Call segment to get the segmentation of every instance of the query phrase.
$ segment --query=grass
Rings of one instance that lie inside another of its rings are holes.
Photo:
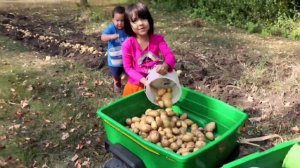
[[[48,166],[52,167],[56,160],[62,160],[71,161],[67,159],[76,153],[76,146],[84,139],[92,142],[90,146],[85,144],[85,150],[87,150],[82,157],[88,157],[92,158],[95,153],[99,155],[99,151],[95,147],[97,144],[96,140],[103,130],[99,126],[100,121],[95,113],[98,108],[110,102],[118,97],[111,92],[110,82],[105,82],[107,77],[102,75],[99,71],[92,70],[80,65],[58,58],[53,58],[49,61],[39,57],[34,57],[34,53],[20,43],[1,37],[0,44],[5,47],[0,50],[1,54],[1,63],[6,65],[1,67],[0,79],[0,92],[1,108],[0,119],[1,123],[0,128],[1,135],[7,137],[0,144],[6,148],[0,151],[1,155],[0,160],[11,156],[15,159],[19,159],[19,163],[23,163],[27,166],[33,164],[33,160],[39,163],[47,163]],[[87,91],[96,95],[93,97],[85,97],[81,95]],[[22,101],[29,100],[29,106],[22,108]],[[95,80],[99,80],[104,83],[100,86],[94,85]],[[68,133],[69,137],[65,140],[61,140],[63,133]],[[43,63],[43,68],[40,67],[39,63]],[[101,157],[94,160],[101,160]],[[26,64],[30,66],[21,66]],[[14,151],[13,156],[11,151]]]

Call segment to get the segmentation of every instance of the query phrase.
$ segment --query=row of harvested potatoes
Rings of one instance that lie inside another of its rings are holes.
[[[5,27],[7,32],[14,31],[20,32],[23,34],[22,38],[35,38],[39,40],[40,41],[45,41],[49,43],[53,43],[57,45],[61,48],[64,48],[73,49],[80,52],[81,54],[85,53],[98,54],[102,54],[102,52],[99,52],[96,48],[85,45],[80,44],[78,43],[74,44],[67,42],[61,41],[54,38],[56,37],[51,36],[43,35],[36,33],[30,32],[29,30],[25,30],[9,24],[4,24]],[[47,46],[50,47],[50,44]]]
[[[215,139],[214,135],[213,133],[216,127],[216,122],[210,122],[203,128],[199,126],[188,117],[187,113],[179,114],[173,112],[171,108],[164,109],[157,109],[155,110],[151,109],[147,109],[144,114],[140,117],[134,117],[126,119],[126,127],[143,138],[164,148],[172,151],[178,154],[183,156],[191,153],[203,147],[207,144],[207,141],[211,141]]]

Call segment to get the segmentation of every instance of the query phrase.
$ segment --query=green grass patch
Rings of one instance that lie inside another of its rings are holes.
[[[100,119],[96,115],[97,109],[120,97],[112,92],[112,88],[109,82],[104,82],[109,78],[98,71],[86,68],[85,66],[61,59],[52,59],[48,63],[39,58],[33,57],[27,48],[6,38],[1,37],[1,46],[3,43],[6,49],[0,49],[1,57],[5,56],[5,66],[1,66],[0,81],[0,106],[1,110],[0,117],[0,134],[6,136],[6,139],[0,142],[5,148],[0,151],[1,157],[6,158],[12,156],[21,163],[27,166],[32,165],[35,160],[40,168],[44,162],[51,167],[56,165],[57,160],[68,163],[76,151],[77,145],[83,141],[91,141],[84,148],[85,152],[79,157],[96,157],[92,160],[100,160],[104,157],[95,158],[101,154],[95,155],[101,151],[95,147],[98,145],[96,141],[103,129],[100,123]],[[103,83],[100,86],[93,84],[97,79]],[[63,134],[68,134],[67,138],[63,140]],[[28,106],[25,106],[24,101],[28,101]],[[92,94],[89,96],[83,96],[87,93]],[[38,63],[43,63],[42,68]],[[24,64],[30,66],[22,66]]]

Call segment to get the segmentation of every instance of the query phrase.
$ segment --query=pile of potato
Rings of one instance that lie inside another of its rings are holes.
[[[173,105],[172,102],[172,89],[170,88],[161,88],[157,90],[156,98],[155,99],[158,104],[161,108],[167,107],[171,107]]]
[[[215,122],[211,122],[207,124],[204,129],[199,126],[187,117],[189,116],[185,113],[181,115],[174,113],[171,108],[164,109],[156,109],[158,110],[147,109],[144,114],[140,117],[134,117],[126,119],[126,124],[128,128],[142,137],[147,140],[183,156],[195,151],[205,146],[208,138],[208,140],[214,140],[215,138],[212,132],[215,130],[216,126]]]

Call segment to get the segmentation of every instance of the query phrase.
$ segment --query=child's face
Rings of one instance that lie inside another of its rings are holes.
[[[134,33],[138,36],[143,36],[148,35],[149,30],[150,28],[149,21],[147,19],[137,18],[133,18],[130,22],[131,27]]]
[[[120,30],[124,28],[124,14],[116,13],[115,13],[113,18],[112,21],[113,23],[117,28],[118,29]]]

